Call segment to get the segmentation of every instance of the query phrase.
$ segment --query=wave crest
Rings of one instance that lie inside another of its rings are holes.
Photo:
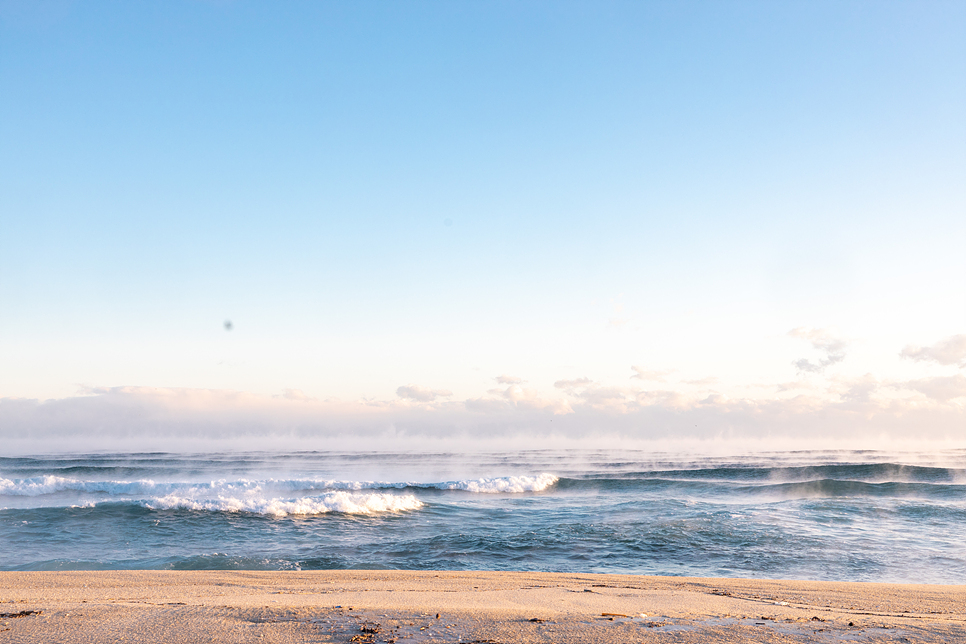
[[[93,481],[50,475],[19,479],[0,478],[0,496],[38,497],[66,492],[120,496],[180,497],[187,498],[201,497],[234,498],[239,496],[296,494],[300,492],[322,492],[376,490],[413,488],[422,489],[458,490],[476,493],[515,493],[543,491],[556,483],[559,478],[547,472],[534,476],[513,476],[459,480],[437,483],[361,481],[344,481],[324,479],[313,479],[215,480],[208,482],[157,482],[147,479],[131,481]]]
[[[219,512],[242,512],[279,517],[294,515],[302,516],[335,513],[368,515],[378,513],[411,511],[421,508],[424,504],[412,495],[397,495],[382,493],[353,495],[343,491],[329,493],[319,497],[306,497],[295,499],[272,499],[221,497],[217,499],[195,499],[171,495],[143,501],[142,506],[154,510],[185,509],[189,510]]]
[[[536,476],[514,476],[455,481],[436,485],[439,489],[454,490],[463,490],[478,493],[511,493],[536,492],[545,490],[557,482],[559,478],[547,472]]]

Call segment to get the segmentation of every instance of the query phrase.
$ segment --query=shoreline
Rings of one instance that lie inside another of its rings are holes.
[[[459,572],[347,570],[282,572],[244,571],[135,571],[0,572],[0,639],[13,642],[321,642],[344,643],[499,642],[726,642],[751,640],[759,642],[886,641],[966,641],[966,585],[942,585],[640,576],[634,575],[471,571]]]

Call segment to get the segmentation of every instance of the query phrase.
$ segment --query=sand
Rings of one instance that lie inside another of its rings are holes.
[[[966,586],[747,580],[546,573],[362,571],[275,572],[219,571],[191,572],[143,571],[101,572],[0,572],[0,642],[168,642],[390,643],[457,642],[467,643],[784,642],[966,642]]]

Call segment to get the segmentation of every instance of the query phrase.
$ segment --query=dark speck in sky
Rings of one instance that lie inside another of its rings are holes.
[[[233,328],[233,323],[229,320],[225,320],[224,325],[225,330],[230,332]]]

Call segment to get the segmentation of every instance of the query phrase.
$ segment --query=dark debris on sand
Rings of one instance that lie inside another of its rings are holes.
[[[11,613],[0,613],[0,619],[14,619],[28,616],[33,615],[38,615],[42,614],[42,610],[24,610],[19,612]]]

